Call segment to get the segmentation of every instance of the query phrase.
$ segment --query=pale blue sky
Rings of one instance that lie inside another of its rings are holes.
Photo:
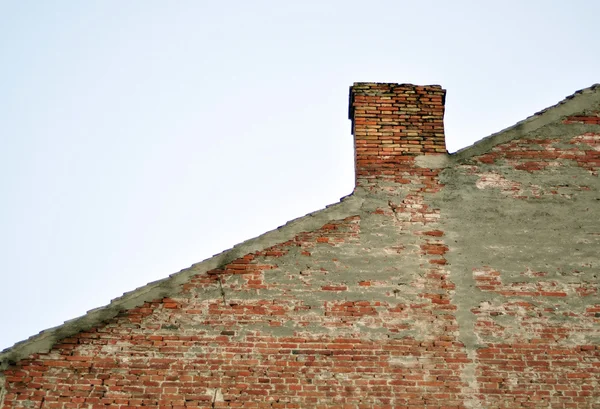
[[[353,152],[347,110],[348,87],[355,81],[403,82],[441,85],[447,89],[446,132],[449,151],[455,151],[516,122],[600,80],[600,2],[594,1],[328,1],[113,1],[0,1],[0,227],[0,306],[4,312],[0,333],[0,349],[105,304],[122,293],[168,275],[309,212],[337,201],[353,189]]]

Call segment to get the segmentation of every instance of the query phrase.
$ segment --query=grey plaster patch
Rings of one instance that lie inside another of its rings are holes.
[[[449,155],[445,154],[438,155],[423,155],[415,157],[415,162],[417,166],[423,168],[436,169],[443,168],[448,166],[452,163]]]
[[[477,366],[476,361],[476,350],[468,349],[467,352],[467,356],[470,362],[465,364],[460,374],[461,382],[464,385],[468,385],[466,389],[463,386],[463,393],[465,397],[464,403],[466,408],[473,409],[479,409],[483,408],[481,400],[477,397],[480,390],[480,386],[477,379],[476,370]]]
[[[389,364],[393,366],[397,366],[409,368],[415,368],[419,366],[419,363],[417,357],[413,356],[391,356],[388,360]]]
[[[220,388],[208,388],[206,389],[206,393],[211,399],[212,407],[214,407],[214,403],[219,402],[224,402],[224,397]]]
[[[587,174],[584,169],[572,166],[559,168],[551,171],[549,181],[544,183],[544,177],[508,168],[499,169],[506,180],[524,185],[540,184],[542,189],[548,188],[548,184],[580,184],[588,186],[585,190],[575,188],[569,189],[574,198],[568,199],[559,195],[545,195],[515,198],[506,196],[498,189],[473,189],[477,175],[471,175],[465,170],[447,168],[442,172],[441,181],[447,187],[432,200],[434,206],[443,208],[442,229],[447,232],[446,241],[451,250],[446,256],[451,268],[450,279],[457,287],[452,301],[458,308],[456,315],[460,330],[459,340],[470,350],[482,346],[482,340],[478,339],[474,328],[476,317],[471,311],[483,302],[502,304],[507,298],[495,292],[479,290],[472,269],[488,267],[499,271],[503,286],[521,282],[544,286],[546,282],[566,283],[573,280],[572,273],[579,272],[575,282],[592,282],[598,274],[598,259],[597,252],[600,247],[600,220],[593,216],[600,194],[600,179]],[[574,311],[582,315],[587,304],[600,302],[598,296],[579,297],[574,293],[558,300],[554,297],[535,297],[535,302],[548,306],[556,305],[559,310],[566,313]],[[518,325],[514,318],[500,315],[492,318],[515,335],[527,336],[525,330]],[[545,277],[526,276],[527,270],[545,272]],[[510,298],[516,300],[531,300],[523,295]],[[564,206],[568,200],[569,207]]]
[[[0,373],[0,408],[2,408],[4,403],[4,401],[6,394],[6,389],[5,384],[6,386],[6,379],[4,375],[5,374]]]

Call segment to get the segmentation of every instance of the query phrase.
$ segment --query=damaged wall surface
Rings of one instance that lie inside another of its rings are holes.
[[[600,408],[600,256],[600,86],[583,90],[559,104],[455,154],[446,155],[443,128],[445,90],[438,86],[358,83],[351,88],[350,116],[356,149],[356,190],[341,202],[297,220],[163,280],[137,290],[90,314],[45,332],[0,353],[0,408],[184,408],[189,407],[222,408]]]

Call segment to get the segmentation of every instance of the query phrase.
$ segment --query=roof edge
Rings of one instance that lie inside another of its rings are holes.
[[[564,117],[572,115],[583,111],[595,105],[600,106],[600,84],[597,83],[587,88],[579,90],[565,98],[556,104],[546,108],[507,128],[486,137],[465,148],[461,149],[454,153],[450,154],[450,158],[454,161],[461,161],[487,152],[497,145],[502,144],[521,137],[526,134]]]
[[[186,282],[194,275],[217,268],[249,253],[264,249],[289,240],[301,232],[316,230],[331,220],[344,218],[355,215],[364,202],[364,198],[352,194],[342,198],[339,202],[288,222],[284,225],[261,235],[238,244],[223,252],[171,275],[167,278],[152,282],[145,285],[114,299],[107,305],[88,311],[85,315],[66,321],[61,325],[47,329],[0,352],[0,371],[6,369],[9,365],[27,357],[32,354],[48,352],[58,341],[101,324],[113,318],[121,312],[141,305],[146,302],[173,295],[180,290],[180,285]]]

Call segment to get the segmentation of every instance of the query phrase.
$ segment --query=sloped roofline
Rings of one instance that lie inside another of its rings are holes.
[[[591,86],[577,91],[556,104],[544,109],[521,121],[511,126],[484,138],[476,142],[472,145],[464,148],[450,155],[451,160],[458,162],[490,151],[494,146],[505,143],[519,138],[548,124],[562,119],[566,117],[592,109],[596,109],[600,108],[600,84],[595,84]]]
[[[174,295],[181,290],[180,286],[186,282],[193,276],[218,268],[240,257],[290,240],[300,233],[317,230],[330,221],[343,219],[357,214],[365,198],[355,195],[350,195],[341,199],[340,202],[290,221],[276,229],[236,245],[232,248],[171,275],[167,278],[149,283],[123,295],[113,300],[107,305],[88,311],[85,315],[69,320],[58,326],[44,330],[39,333],[0,352],[0,371],[6,369],[9,365],[27,357],[31,354],[48,352],[58,341],[99,325],[113,318],[123,311],[140,306],[147,302]]]
[[[6,369],[9,365],[29,356],[30,354],[47,352],[60,340],[99,325],[113,318],[123,311],[140,306],[144,303],[173,295],[180,291],[180,286],[189,280],[192,276],[206,272],[224,265],[247,254],[261,250],[292,239],[300,233],[315,230],[332,220],[338,220],[357,214],[365,200],[362,195],[352,194],[343,198],[340,202],[288,222],[283,226],[259,236],[236,245],[232,248],[163,279],[150,283],[113,300],[108,305],[88,311],[85,315],[67,321],[63,324],[43,331],[0,352],[0,371]],[[444,158],[423,156],[424,161],[422,166],[447,167],[472,157],[486,153],[495,146],[519,138],[548,124],[572,115],[600,107],[600,84],[595,84],[590,87],[577,91],[557,104],[540,111],[510,127],[482,139],[470,146]]]

